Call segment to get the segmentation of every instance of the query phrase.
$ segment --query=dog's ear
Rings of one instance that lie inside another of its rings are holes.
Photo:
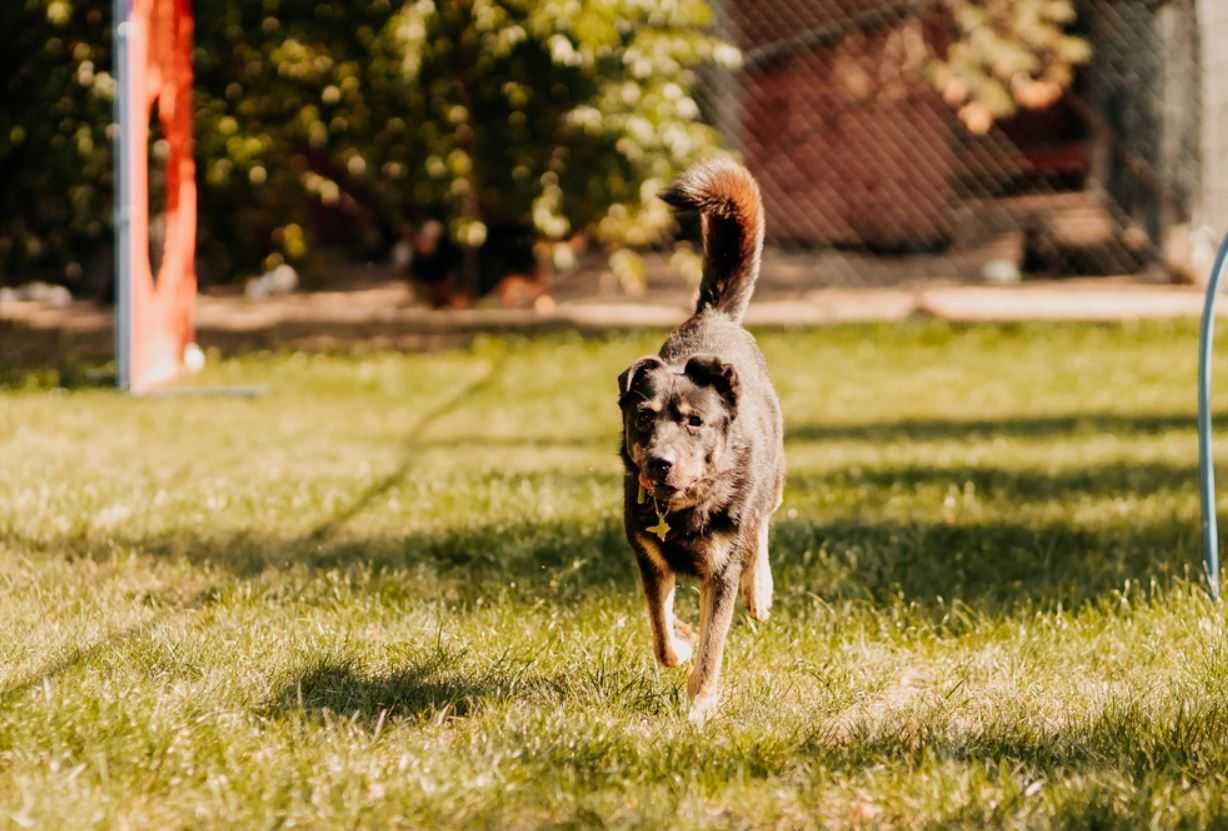
[[[636,361],[620,374],[618,378],[619,398],[619,405],[623,405],[627,396],[636,382],[638,376],[645,371],[663,366],[663,362],[656,356],[645,356]]]
[[[715,355],[707,354],[696,354],[689,359],[684,370],[685,375],[699,386],[711,386],[720,394],[732,411],[736,408],[740,393],[740,384],[737,371],[733,365],[722,360]]]

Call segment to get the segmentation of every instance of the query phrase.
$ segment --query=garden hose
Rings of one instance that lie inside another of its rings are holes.
[[[1224,237],[1208,282],[1201,327],[1199,376],[1198,381],[1198,417],[1202,523],[1206,577],[1210,594],[1216,602],[1220,599],[1220,577],[1214,472],[1212,456],[1211,413],[1211,359],[1216,301],[1221,278],[1228,262],[1228,236]]]

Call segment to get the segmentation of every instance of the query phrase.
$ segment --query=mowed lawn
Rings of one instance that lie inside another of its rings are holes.
[[[470,349],[432,354],[255,355],[213,362],[192,384],[269,386],[254,400],[209,397],[132,400],[104,390],[0,390],[0,827],[231,828],[381,828],[1228,827],[1228,650],[1224,614],[1201,590],[1195,419],[1196,324],[953,328],[927,323],[760,335],[786,410],[789,480],[771,542],[777,601],[770,621],[756,625],[739,609],[726,654],[723,707],[703,732],[685,721],[685,673],[656,667],[631,554],[622,535],[615,376],[636,357],[655,350],[661,335],[477,340]],[[1228,350],[1217,372],[1223,424],[1228,425]],[[679,592],[682,615],[695,619],[696,591]]]

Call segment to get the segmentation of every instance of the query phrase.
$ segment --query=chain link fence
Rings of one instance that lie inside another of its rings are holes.
[[[1202,123],[1203,133],[1204,172],[1199,181],[1201,190],[1200,213],[1205,220],[1222,232],[1228,232],[1228,4],[1221,0],[1197,0],[1197,12],[1201,34],[1200,43],[1203,60],[1202,72],[1204,95],[1201,103],[1204,114]]]
[[[760,180],[769,220],[765,272],[820,275],[826,284],[887,285],[926,279],[1010,282],[1029,276],[1163,274],[1163,246],[1171,231],[1188,225],[1200,199],[1203,102],[1196,0],[1080,0],[1068,31],[1091,46],[1091,55],[1056,102],[972,127],[929,78],[933,60],[946,54],[957,36],[948,3],[937,0],[717,0],[718,31],[743,52],[739,68],[708,71],[700,83],[701,108]]]

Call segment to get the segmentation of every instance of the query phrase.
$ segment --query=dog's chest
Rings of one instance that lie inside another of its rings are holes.
[[[660,516],[650,504],[635,507],[632,518],[640,533],[654,542],[653,546],[668,566],[677,573],[702,576],[720,569],[729,555],[729,543],[733,536],[733,529],[728,527],[727,518],[722,515],[707,518],[701,531],[695,528],[698,518],[691,509]]]

